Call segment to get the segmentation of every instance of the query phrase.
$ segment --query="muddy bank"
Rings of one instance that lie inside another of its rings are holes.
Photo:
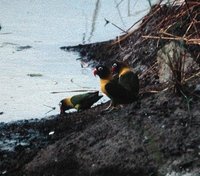
[[[31,175],[39,175],[51,173],[50,175],[120,175],[165,175],[173,171],[180,173],[191,173],[194,175],[200,173],[199,167],[200,159],[199,154],[200,124],[199,117],[200,113],[198,109],[199,103],[195,101],[192,110],[196,114],[191,119],[187,116],[188,112],[185,108],[184,101],[180,98],[174,97],[170,94],[156,94],[141,100],[140,105],[130,105],[111,114],[101,115],[99,112],[102,107],[90,110],[84,114],[75,113],[76,116],[81,115],[81,125],[90,116],[89,122],[85,124],[85,128],[75,130],[71,132],[67,132],[65,137],[59,140],[55,143],[40,151],[34,159],[24,167],[27,173]],[[180,107],[177,109],[177,104]]]
[[[112,113],[103,115],[99,112],[107,106],[102,105],[83,112],[69,114],[65,117],[52,117],[52,119],[46,119],[30,122],[23,122],[8,124],[1,126],[1,141],[5,143],[9,140],[14,140],[17,142],[9,150],[1,148],[1,163],[0,161],[1,174],[6,175],[114,175],[165,175],[172,172],[182,173],[190,173],[198,175],[200,172],[199,168],[200,158],[200,120],[199,101],[193,101],[191,105],[191,110],[193,114],[192,118],[189,116],[187,107],[184,99],[176,97],[170,93],[164,94],[161,93],[142,98],[138,104],[129,105]]]
[[[168,43],[172,41],[177,42],[191,54],[197,64],[200,65],[200,54],[199,37],[200,35],[197,29],[200,28],[200,24],[197,22],[191,28],[192,22],[190,16],[196,17],[192,20],[199,21],[200,20],[199,11],[199,4],[195,1],[190,0],[186,6],[186,4],[180,5],[177,6],[175,2],[173,6],[162,5],[158,4],[152,7],[151,11],[145,16],[140,20],[140,25],[136,28],[133,27],[127,30],[128,34],[125,34],[114,39],[108,41],[91,44],[82,45],[74,46],[65,46],[59,47],[65,51],[69,51],[78,52],[80,55],[80,60],[84,63],[90,61],[96,61],[96,63],[92,62],[90,66],[94,66],[99,63],[102,63],[111,66],[114,61],[117,60],[124,61],[133,67],[140,77],[141,87],[145,87],[150,90],[155,85],[159,83],[158,70],[159,70],[156,59],[158,51],[164,47]],[[193,10],[188,15],[188,7]],[[156,87],[157,90],[161,88]]]
[[[35,119],[31,120],[20,121],[4,124],[6,123],[0,123],[0,132],[1,130],[0,139],[0,154],[1,158],[0,163],[0,173],[3,175],[22,175],[24,172],[24,168],[26,164],[30,162],[41,149],[45,148],[49,145],[54,143],[60,139],[64,137],[68,136],[73,132],[77,132],[83,130],[86,126],[86,124],[92,123],[94,119],[90,116],[94,111],[98,109],[98,106],[93,110],[88,110],[88,112],[75,113],[71,113],[66,116],[68,117],[60,117],[59,115],[39,120]],[[81,117],[85,117],[83,122]]]
[[[93,59],[98,63],[105,63],[110,65],[114,59],[124,60],[133,66],[140,76],[140,80],[141,88],[139,102],[128,105],[106,114],[102,114],[101,110],[105,108],[107,104],[100,105],[91,109],[81,112],[70,113],[62,117],[58,115],[40,120],[23,121],[7,124],[0,124],[0,175],[65,175],[82,176],[86,175],[103,176],[109,175],[110,176],[145,176],[149,175],[154,176],[166,176],[183,175],[200,176],[200,100],[199,102],[200,93],[199,84],[200,86],[199,72],[193,72],[189,73],[190,78],[186,83],[181,85],[185,89],[181,89],[182,95],[176,93],[173,88],[174,84],[162,85],[159,80],[159,66],[157,63],[157,52],[171,40],[163,40],[147,39],[142,36],[147,35],[157,35],[159,27],[155,24],[167,24],[167,21],[163,21],[165,16],[171,14],[177,15],[179,9],[183,14],[181,7],[169,8],[166,6],[155,6],[152,10],[143,20],[139,28],[133,32],[123,36],[119,39],[100,43],[60,48],[69,51],[80,52],[81,62],[87,62]],[[185,41],[184,47],[194,58],[195,63],[199,66],[199,44],[189,44]],[[183,28],[178,33],[184,35],[187,29]],[[194,2],[194,4],[193,10],[197,9]],[[177,32],[177,28],[173,30]]]

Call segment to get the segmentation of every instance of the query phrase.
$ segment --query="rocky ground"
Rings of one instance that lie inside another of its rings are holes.
[[[172,80],[171,84],[161,84],[159,76],[159,66],[157,62],[157,54],[160,49],[172,40],[147,39],[141,36],[157,35],[158,23],[162,21],[165,15],[181,11],[180,7],[174,7],[174,8],[155,6],[152,10],[143,20],[139,28],[133,32],[130,32],[119,39],[100,43],[67,47],[61,47],[61,49],[79,52],[83,63],[93,60],[110,65],[116,59],[125,61],[135,68],[140,77],[140,82],[141,88],[139,101],[114,111],[103,115],[100,111],[105,108],[108,104],[103,104],[85,111],[81,112],[70,113],[65,116],[54,116],[40,120],[20,121],[8,124],[0,123],[0,175],[8,175],[12,176],[21,175],[55,175],[59,176],[64,175],[82,176],[86,175],[103,176],[179,176],[200,176],[200,170],[200,94],[200,82],[198,69],[187,74],[188,76],[185,82],[181,84],[181,91],[177,92],[176,81]],[[200,49],[199,44],[184,44],[185,50],[193,56],[195,64],[199,67],[199,57]],[[182,30],[188,30],[186,29],[179,30],[179,33],[185,34]],[[165,20],[163,24],[168,24]]]

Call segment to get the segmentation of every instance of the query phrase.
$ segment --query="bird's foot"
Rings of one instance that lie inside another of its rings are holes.
[[[100,112],[104,113],[102,112],[107,112],[112,106],[112,102],[111,101],[107,108],[104,109]]]
[[[118,109],[119,108],[117,108],[113,106],[111,108],[110,106],[108,107],[100,112],[102,113],[100,114],[106,114],[114,111]]]

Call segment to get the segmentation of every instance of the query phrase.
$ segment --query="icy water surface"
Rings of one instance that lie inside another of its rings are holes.
[[[52,94],[52,92],[68,91],[82,89],[93,89],[98,90],[99,80],[93,76],[91,68],[82,68],[79,61],[75,60],[79,57],[72,53],[68,53],[60,50],[59,46],[76,45],[82,43],[89,43],[111,39],[121,34],[122,31],[110,24],[105,26],[105,18],[118,26],[122,29],[126,30],[135,22],[148,12],[149,5],[148,1],[144,0],[140,1],[130,0],[119,1],[115,0],[53,0],[49,1],[39,0],[0,0],[0,24],[2,28],[0,31],[0,66],[1,70],[0,75],[0,122],[6,122],[21,119],[40,118],[59,113],[58,105],[60,100],[66,97],[78,93],[69,93],[71,92]],[[56,107],[56,109],[48,113],[52,108]]]

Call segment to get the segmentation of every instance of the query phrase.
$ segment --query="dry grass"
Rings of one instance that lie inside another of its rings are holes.
[[[184,0],[184,2],[180,5],[175,5],[177,4],[177,0],[176,0],[171,4],[171,8],[169,7],[167,13],[164,9],[165,5],[161,5],[162,1],[158,4],[152,7],[151,13],[150,13],[142,19],[139,21],[142,21],[139,28],[141,28],[142,29],[145,24],[155,16],[160,13],[163,17],[163,19],[156,24],[153,28],[155,29],[151,29],[157,32],[154,35],[150,34],[147,35],[145,34],[142,36],[146,39],[168,40],[178,40],[185,41],[187,45],[188,44],[196,44],[200,45],[200,3],[196,0]],[[129,29],[129,33],[121,38],[122,41],[134,32],[130,30],[134,27],[134,25]]]
[[[143,18],[138,30],[143,31],[144,26],[152,20],[154,20],[152,27],[148,32],[144,31],[141,37],[145,40],[157,40],[158,46],[161,41],[169,42],[172,41],[183,43],[185,48],[190,47],[196,47],[195,52],[191,53],[198,64],[200,58],[200,3],[196,0],[184,0],[182,4],[177,5],[177,0],[175,0],[171,5],[167,7],[167,12],[166,9],[166,5],[162,5],[162,1],[158,4],[152,7],[151,12]],[[179,94],[183,94],[184,90],[183,86],[189,81],[193,78],[199,77],[199,70],[196,71],[187,75],[189,77],[186,77],[186,73],[182,69],[185,62],[185,56],[181,56],[175,61],[176,63],[169,62],[169,66],[172,72],[173,76],[173,80],[172,84],[166,84],[166,86],[160,86],[164,90],[174,87]],[[140,75],[140,78],[143,78],[146,74],[150,74],[154,75],[158,74],[158,68],[155,62],[149,69]],[[129,29],[129,33],[121,37],[120,41],[118,39],[118,43],[123,41],[134,32]],[[155,22],[157,14],[162,16],[162,20]]]

